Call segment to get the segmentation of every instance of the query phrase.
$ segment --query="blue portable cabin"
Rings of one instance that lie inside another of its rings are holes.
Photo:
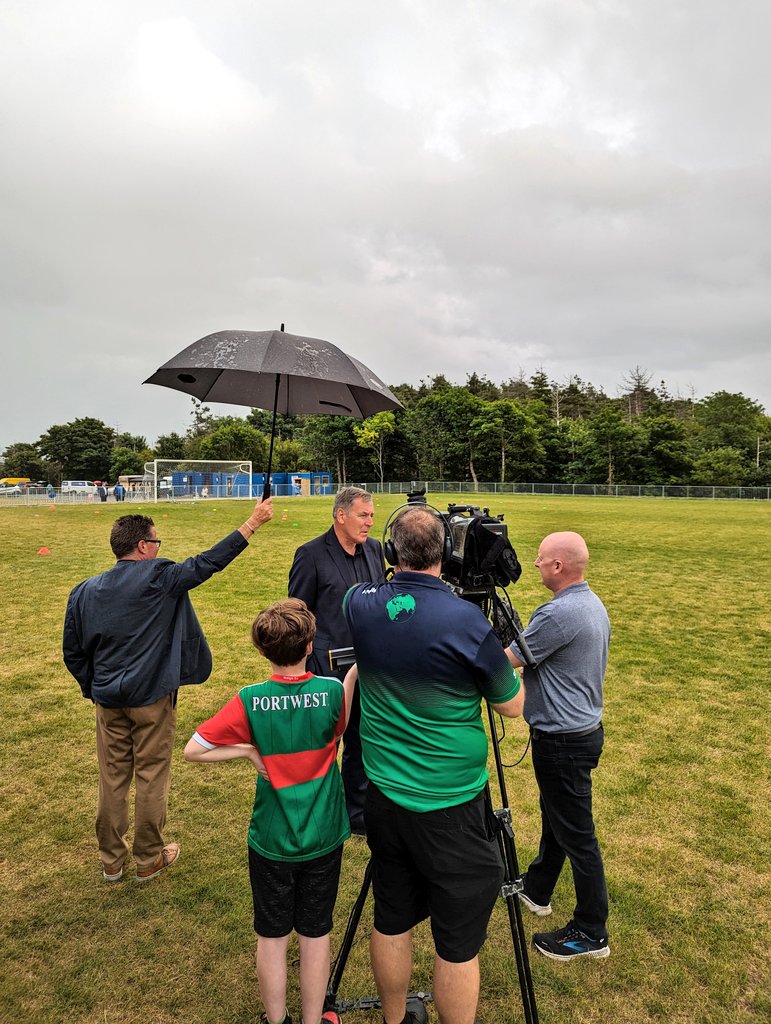
[[[331,495],[335,492],[331,473],[325,472],[293,471],[295,472],[271,474],[271,495],[277,497],[320,495]],[[265,474],[254,474],[259,480],[259,493],[261,493],[265,478]]]
[[[241,472],[207,472],[184,470],[171,473],[171,488],[173,497],[250,498],[257,499],[262,493],[265,480],[265,473],[251,473],[251,481],[248,473]],[[277,497],[289,497],[297,494],[308,495],[332,495],[334,490],[331,472],[296,471],[271,474],[271,495]]]

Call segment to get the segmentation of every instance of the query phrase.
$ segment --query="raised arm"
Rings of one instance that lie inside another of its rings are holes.
[[[259,527],[272,518],[273,514],[272,499],[258,502],[249,518],[240,527],[206,551],[177,563],[166,562],[161,583],[170,594],[175,595],[193,589],[206,581],[217,572],[221,571],[245,549],[250,538]]]
[[[248,519],[238,528],[245,540],[249,540],[259,527],[272,518],[273,514],[272,497],[264,500],[260,499]]]

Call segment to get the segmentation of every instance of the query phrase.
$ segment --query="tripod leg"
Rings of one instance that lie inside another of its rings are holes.
[[[515,891],[518,886],[519,872],[518,863],[509,809],[505,808],[498,815],[501,826],[499,841],[506,872],[503,890],[506,899],[525,1018],[527,1024],[538,1024],[538,1014],[529,962],[528,950],[520,903]]]
[[[366,866],[360,890],[351,912],[342,942],[330,975],[325,1002],[325,1010],[334,1010],[338,1011],[378,1009],[381,1005],[379,996],[358,998],[352,1001],[338,1000],[338,993],[348,959],[356,934],[372,881],[372,863],[370,859]],[[418,999],[426,1003],[433,999],[431,991],[409,991],[407,1000]]]
[[[372,872],[371,859],[366,866],[360,891],[352,909],[344,936],[329,980],[325,1005],[327,1009],[334,1008],[339,988],[367,897],[371,883]]]
[[[514,838],[514,834],[493,710],[488,703],[488,712],[491,740],[496,766],[499,790],[503,807],[496,815],[499,823],[498,839],[505,870],[504,884],[502,892],[506,899],[522,1001],[526,1024],[538,1024],[538,1014],[529,961],[527,943],[519,900],[517,894],[520,874]],[[489,783],[486,789],[486,797],[491,808],[493,807]]]

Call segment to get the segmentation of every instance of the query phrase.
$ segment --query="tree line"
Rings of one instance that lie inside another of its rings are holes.
[[[521,375],[498,384],[473,372],[461,386],[439,374],[414,386],[401,383],[390,388],[405,408],[379,413],[363,421],[337,416],[278,416],[273,465],[274,471],[313,470],[331,472],[338,483],[354,480],[453,480],[615,484],[765,486],[770,484],[771,421],[760,404],[740,393],[718,391],[701,400],[670,395],[663,381],[653,388],[651,375],[637,366],[625,376],[616,398],[574,376],[559,384],[540,371],[526,379]],[[37,441],[9,444],[3,455],[3,476],[25,476],[57,485],[62,479],[81,478],[115,481],[122,474],[142,474],[145,462],[157,459],[251,460],[256,471],[267,464],[271,413],[253,408],[245,417],[218,416],[194,398],[190,421],[184,432],[161,435],[151,447],[145,437],[116,431],[93,417],[51,427]]]

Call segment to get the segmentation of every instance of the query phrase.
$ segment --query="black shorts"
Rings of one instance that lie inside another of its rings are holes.
[[[502,884],[504,873],[497,839],[495,822],[490,820],[483,792],[467,803],[440,810],[422,813],[406,810],[389,799],[370,782],[365,803],[367,838],[372,854],[373,886],[375,901],[374,926],[385,935],[402,934],[429,916],[436,951],[441,958],[450,962],[466,962],[476,956],[485,940],[487,925]]]
[[[304,937],[315,938],[328,934],[332,928],[332,916],[338,889],[342,857],[342,845],[332,852],[308,861],[288,863],[264,858],[249,847],[249,867],[254,909],[254,931],[265,938],[278,938],[288,934],[293,930]]]

